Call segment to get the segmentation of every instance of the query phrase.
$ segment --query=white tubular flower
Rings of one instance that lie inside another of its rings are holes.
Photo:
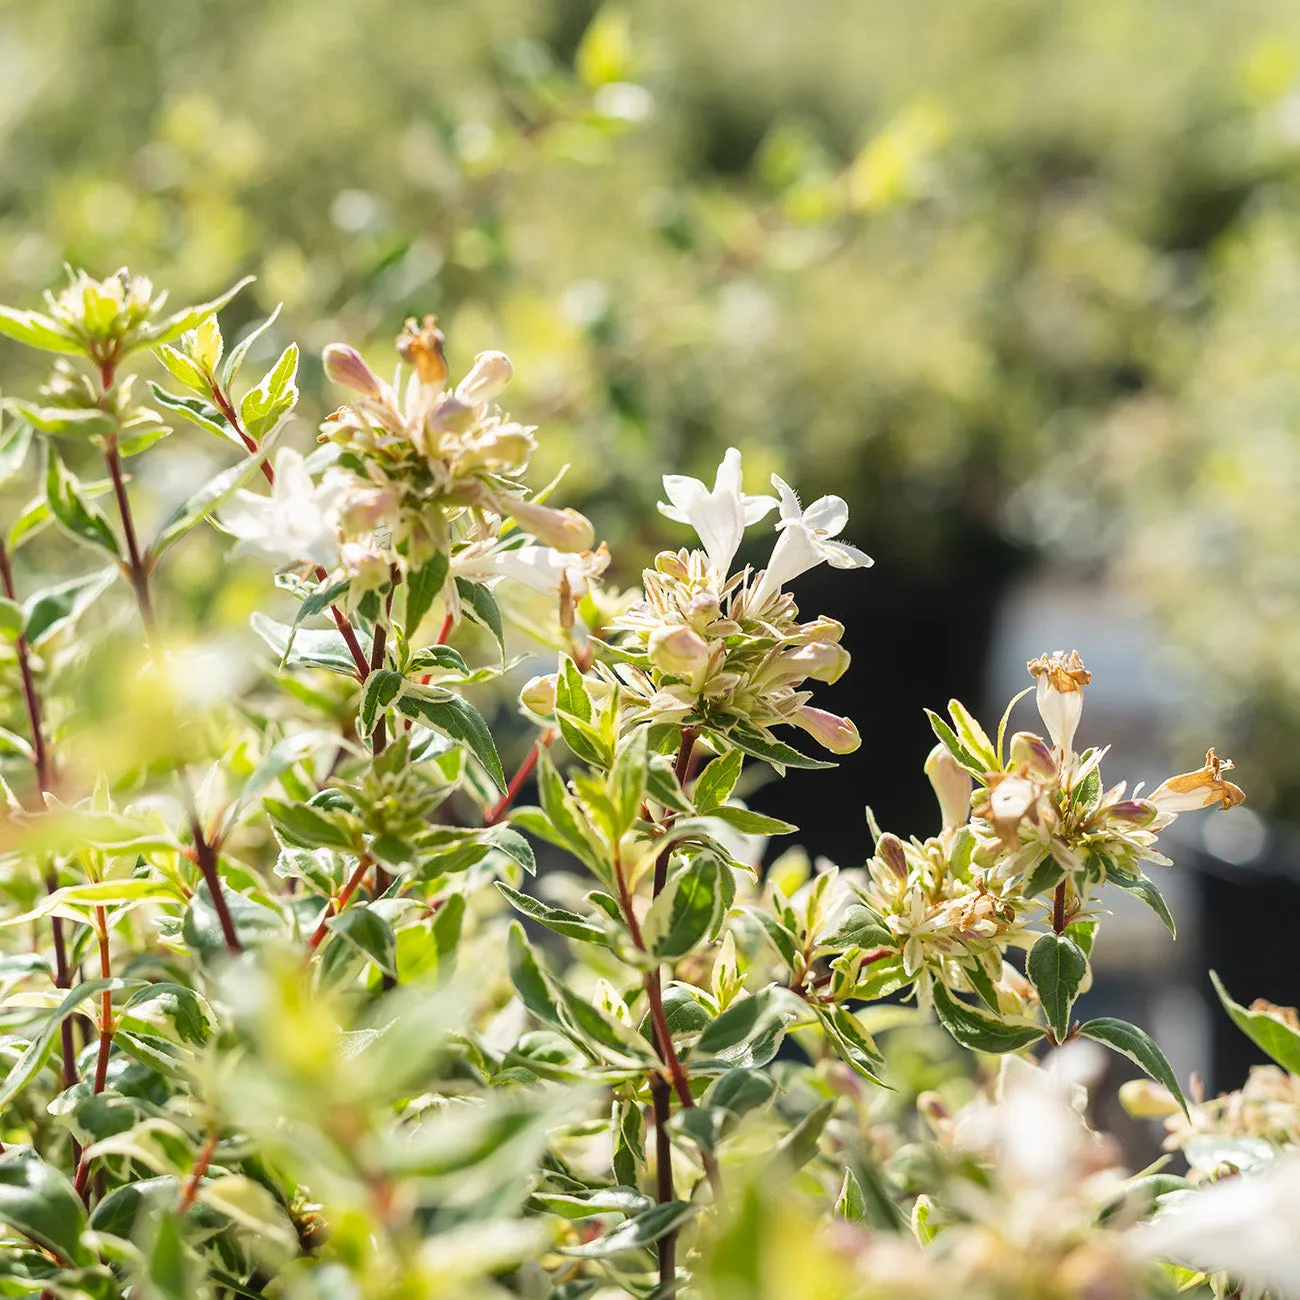
[[[328,568],[336,567],[340,558],[339,517],[348,489],[347,475],[327,474],[319,485],[313,482],[300,454],[286,447],[277,452],[272,496],[266,497],[241,489],[236,495],[236,507],[222,518],[225,530],[238,539],[237,552],[255,554],[278,565],[308,562]]]
[[[1292,1156],[1279,1161],[1265,1173],[1235,1176],[1202,1190],[1186,1192],[1166,1199],[1166,1207],[1153,1222],[1138,1229],[1133,1236],[1140,1249],[1156,1259],[1170,1259],[1197,1269],[1227,1272],[1239,1283],[1280,1295],[1295,1295],[1300,1287],[1300,1157]]]
[[[1155,806],[1160,813],[1172,814],[1209,807],[1216,804],[1224,810],[1245,802],[1245,794],[1238,786],[1222,778],[1221,773],[1234,767],[1231,760],[1219,759],[1212,748],[1207,753],[1204,767],[1198,771],[1180,774],[1167,780],[1147,797],[1147,801]]]
[[[491,401],[501,393],[510,381],[513,373],[512,365],[506,354],[498,351],[487,351],[478,354],[471,369],[456,388],[454,397],[468,406],[478,406]]]
[[[671,504],[659,503],[659,511],[668,518],[691,526],[700,538],[710,563],[720,581],[725,580],[746,527],[763,519],[777,503],[775,498],[765,495],[751,496],[742,491],[742,454],[734,447],[728,448],[717,471],[712,492],[699,479],[678,475],[665,475],[663,479],[664,490]]]
[[[777,475],[772,475],[772,482],[780,494],[780,533],[767,567],[750,593],[747,602],[749,609],[757,613],[794,578],[824,562],[841,569],[868,567],[874,562],[869,556],[849,544],[833,540],[841,533],[848,521],[847,503],[839,496],[824,496],[803,510],[794,491]]]
[[[545,546],[526,545],[514,549],[491,551],[477,555],[465,554],[453,558],[451,568],[453,575],[474,578],[502,577],[513,580],[541,594],[558,596],[566,586],[572,599],[580,599],[587,592],[590,580],[602,573],[609,563],[609,552],[603,545],[594,552],[563,552]]]
[[[1064,756],[1071,753],[1075,734],[1080,719],[1083,703],[1083,687],[1090,683],[1091,677],[1076,650],[1067,655],[1059,651],[1049,656],[1045,654],[1029,662],[1027,668],[1036,680],[1036,705],[1054,743]]]

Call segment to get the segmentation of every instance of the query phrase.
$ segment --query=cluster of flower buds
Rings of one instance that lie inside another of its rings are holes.
[[[47,313],[0,308],[0,332],[29,346],[56,353],[80,354],[111,374],[112,368],[130,352],[172,341],[226,304],[249,280],[242,280],[220,297],[159,319],[168,295],[155,292],[148,277],[132,275],[124,268],[102,280],[93,279],[83,271],[69,272],[69,283],[57,294],[45,292]]]
[[[311,563],[351,579],[350,599],[424,566],[436,554],[449,556],[448,577],[443,589],[453,616],[459,612],[455,576],[485,581],[506,577],[560,599],[564,618],[609,561],[604,546],[593,550],[594,529],[580,512],[541,505],[518,483],[536,447],[533,428],[513,421],[493,404],[513,374],[510,360],[501,352],[480,353],[465,378],[450,388],[442,333],[431,315],[422,322],[409,321],[396,342],[400,357],[411,369],[404,381],[400,364],[391,385],[379,379],[355,349],[338,343],[324,349],[325,374],[357,395],[351,403],[333,412],[322,426],[321,440],[336,447],[333,460],[313,479],[309,464],[289,450],[279,452],[272,498],[240,493],[240,512],[226,519],[227,527],[250,548],[282,563]],[[536,541],[502,540],[502,528],[510,519]]]
[[[847,508],[839,498],[825,497],[803,511],[790,488],[774,476],[782,500],[742,492],[740,452],[728,449],[711,492],[700,480],[668,475],[663,481],[670,503],[659,507],[669,518],[692,525],[703,543],[703,550],[662,553],[643,575],[644,595],[612,621],[611,629],[626,634],[616,666],[596,665],[610,685],[619,685],[637,718],[704,726],[723,734],[740,725],[770,739],[772,727],[788,724],[800,727],[831,753],[849,753],[861,743],[851,720],[811,706],[805,682],[835,682],[849,666],[849,654],[840,644],[844,627],[829,617],[800,623],[798,609],[783,584],[824,560],[843,568],[870,564],[868,556],[834,539],[847,520]],[[728,575],[745,527],[763,518],[780,503],[780,531],[769,566],[763,572]]]
[[[967,824],[973,781],[941,744],[930,753],[925,769],[939,801],[944,825],[940,833],[923,841],[914,837],[906,843],[893,833],[876,833],[875,853],[868,863],[864,898],[881,917],[901,949],[904,978],[914,982],[919,1003],[926,1005],[935,980],[958,992],[974,991],[976,979],[995,990],[1000,1009],[1012,1015],[1023,1011],[1029,988],[1022,976],[1002,959],[1004,950],[1023,929],[1020,899],[1013,880],[987,881],[984,873],[972,867],[973,835]]]
[[[1079,903],[1086,899],[1089,887],[1113,879],[1122,884],[1140,876],[1141,862],[1170,863],[1156,848],[1157,835],[1181,812],[1216,805],[1226,808],[1243,802],[1243,792],[1221,775],[1233,765],[1210,751],[1202,769],[1170,778],[1148,796],[1128,795],[1126,782],[1105,789],[1099,769],[1107,749],[1075,750],[1074,741],[1082,710],[1084,688],[1092,679],[1076,652],[1038,657],[1027,665],[1036,683],[1036,704],[1050,739],[1025,731],[1012,736],[1004,763],[981,732],[967,753],[978,760],[970,769],[981,785],[974,802],[975,862],[989,869],[990,880],[1020,879],[1027,883],[1026,893],[1035,894],[1066,876]]]

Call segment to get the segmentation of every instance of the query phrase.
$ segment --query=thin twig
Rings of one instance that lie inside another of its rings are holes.
[[[32,741],[32,761],[37,783],[35,807],[38,812],[44,807],[44,794],[53,790],[55,785],[53,762],[46,742],[41,705],[31,664],[31,652],[25,635],[20,633],[15,642],[23,693]],[[51,928],[55,957],[55,985],[62,990],[72,987],[62,918],[51,915]],[[61,1024],[62,1077],[66,1088],[78,1082],[72,1021],[69,1016]],[[16,604],[18,600],[7,546],[0,537],[0,579],[5,597]],[[51,865],[46,871],[44,881],[48,893],[53,894],[58,888],[57,874]],[[79,1147],[73,1138],[74,1159],[79,1159]]]
[[[363,881],[371,865],[369,854],[363,854],[360,858],[357,866],[336,899],[331,899],[324,915],[309,942],[309,949],[316,950],[329,932],[327,921],[340,912]]]
[[[484,827],[493,826],[502,820],[512,805],[535,768],[541,751],[552,743],[556,737],[556,733],[548,730],[538,737],[508,784],[506,791],[500,800],[484,813]]]
[[[219,1133],[215,1130],[210,1132],[196,1161],[190,1177],[182,1191],[177,1208],[177,1214],[183,1216],[193,1203],[197,1197],[201,1182],[208,1169],[219,1140]]]

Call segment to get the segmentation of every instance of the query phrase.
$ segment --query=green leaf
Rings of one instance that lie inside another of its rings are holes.
[[[1160,918],[1172,936],[1176,938],[1176,925],[1161,892],[1152,880],[1140,871],[1132,873],[1125,871],[1112,861],[1106,860],[1106,881],[1142,899]]]
[[[114,907],[126,910],[141,903],[153,901],[176,902],[183,901],[183,896],[178,886],[170,881],[132,878],[85,882],[56,890],[48,894],[29,912],[7,917],[0,923],[4,927],[26,923],[52,913],[82,921],[94,907]]]
[[[712,808],[706,816],[723,821],[733,828],[745,834],[765,836],[791,834],[799,829],[794,824],[747,809],[732,805],[723,805]]]
[[[259,453],[219,473],[202,486],[177,508],[163,526],[150,549],[154,557],[160,556],[171,546],[200,522],[208,517],[260,472],[270,445],[264,445]]]
[[[636,728],[622,739],[617,750],[607,784],[611,804],[615,817],[616,837],[621,837],[639,816],[647,785],[648,767],[648,728],[642,726]]]
[[[151,1222],[152,1238],[146,1258],[145,1276],[147,1280],[147,1294],[159,1300],[189,1300],[197,1291],[197,1271],[185,1248],[184,1238],[177,1212],[172,1206]]]
[[[884,1059],[871,1036],[856,1017],[842,1004],[827,1008],[818,1008],[819,1018],[838,1055],[860,1075],[869,1081],[879,1084],[878,1070],[884,1063]]]
[[[462,601],[476,621],[487,627],[496,640],[503,656],[504,654],[504,626],[497,602],[488,588],[463,578],[456,578],[456,584],[458,592]]]
[[[536,875],[536,859],[531,847],[525,838],[512,828],[504,825],[496,825],[478,833],[478,838],[514,861],[530,875]]]
[[[56,520],[70,534],[79,540],[103,550],[116,560],[121,558],[117,539],[104,514],[88,502],[76,477],[67,469],[51,445],[49,449],[46,480],[46,499]]]
[[[42,1025],[40,1030],[11,1068],[0,1089],[0,1110],[7,1106],[37,1075],[49,1057],[64,1020],[73,1013],[88,999],[107,990],[118,990],[128,987],[137,987],[140,982],[113,978],[85,981],[69,992]]]
[[[496,887],[515,909],[528,918],[565,937],[583,942],[607,946],[608,937],[604,930],[579,914],[560,908],[553,907],[513,889],[502,881],[495,881]]]
[[[283,304],[278,304],[269,317],[243,337],[229,355],[225,363],[221,376],[221,383],[224,388],[229,389],[236,379],[249,351],[257,340],[273,325],[280,313]]]
[[[298,398],[296,379],[299,353],[297,343],[291,343],[259,384],[245,395],[240,406],[240,418],[245,432],[258,443],[273,430],[295,405]]]
[[[692,1057],[715,1056],[749,1039],[763,1021],[771,1002],[770,995],[765,989],[752,995],[739,999],[717,1017],[704,1029],[692,1050]],[[715,1096],[715,1104],[726,1105],[730,1104]]]
[[[506,788],[506,780],[494,739],[486,723],[477,710],[460,697],[450,692],[408,684],[407,690],[397,702],[398,709],[406,716],[424,721],[428,726],[465,746],[482,765],[502,793]]]
[[[343,815],[308,804],[289,803],[268,798],[263,800],[263,805],[279,836],[288,843],[306,848],[325,847],[356,850],[361,848],[361,829],[339,819]]]
[[[757,731],[743,726],[737,726],[725,733],[725,740],[745,754],[768,761],[781,774],[786,767],[813,770],[834,768],[835,763],[808,757],[787,744],[769,739]]]
[[[408,574],[405,586],[406,599],[404,629],[408,638],[413,640],[420,624],[441,592],[446,580],[449,569],[449,561],[446,554],[437,551],[424,565]]]
[[[1064,1041],[1069,1032],[1072,1007],[1088,969],[1088,959],[1073,939],[1063,934],[1045,933],[1036,940],[1026,959],[1026,973],[1038,993],[1040,1002],[1058,1042]]]
[[[539,1208],[571,1220],[579,1220],[599,1214],[617,1213],[635,1215],[650,1209],[655,1203],[653,1199],[630,1185],[594,1188],[567,1194],[543,1190],[535,1192],[530,1199]]]
[[[339,736],[329,732],[314,730],[294,734],[277,741],[266,753],[246,780],[235,801],[227,811],[222,821],[220,837],[223,840],[255,798],[290,768],[320,749],[333,750],[339,745]]]
[[[218,436],[247,452],[247,446],[217,408],[201,398],[176,395],[162,388],[155,381],[150,381],[150,389],[154,399],[164,408],[177,414],[189,422]]]
[[[1244,1007],[1231,998],[1216,973],[1211,971],[1210,976],[1220,1001],[1236,1026],[1274,1061],[1293,1075],[1300,1075],[1300,1034],[1277,1016],[1267,1011]]]
[[[96,1262],[95,1253],[80,1240],[86,1225],[85,1209],[78,1194],[64,1175],[30,1149],[13,1148],[0,1155],[0,1220],[19,1231],[67,1263],[76,1266],[89,1266]]]
[[[822,1102],[806,1115],[778,1144],[771,1163],[780,1167],[783,1175],[788,1177],[818,1155],[820,1138],[834,1110],[836,1102],[833,1097]]]
[[[700,944],[710,931],[719,902],[719,862],[711,853],[701,853],[669,879],[667,886],[653,902],[642,924],[642,932],[647,949],[660,960],[670,960],[684,956]]]
[[[23,420],[11,424],[0,440],[0,486],[7,484],[18,474],[25,462],[33,436],[32,427]]]
[[[729,1070],[717,1078],[705,1093],[703,1100],[712,1107],[725,1109],[737,1117],[767,1104],[776,1093],[776,1083],[770,1074],[763,1070],[737,1068]]]
[[[385,712],[399,696],[405,683],[401,673],[389,670],[375,670],[368,675],[362,689],[358,715],[362,736],[370,736]]]
[[[1100,1018],[1084,1023],[1079,1029],[1080,1034],[1108,1046],[1126,1056],[1136,1064],[1150,1077],[1164,1086],[1177,1100],[1185,1115],[1189,1114],[1187,1104],[1177,1080],[1162,1051],[1153,1039],[1141,1029],[1124,1021],[1112,1018]]]
[[[701,772],[695,783],[692,795],[697,811],[703,814],[723,805],[734,789],[742,771],[745,753],[737,749],[732,749],[710,761]]]
[[[867,1210],[861,1187],[851,1168],[846,1168],[840,1192],[837,1198],[834,1210],[835,1215],[851,1222],[858,1222],[866,1218]]]
[[[678,1201],[670,1201],[658,1205],[633,1218],[627,1220],[609,1232],[591,1241],[578,1246],[561,1248],[561,1253],[572,1257],[598,1259],[649,1246],[690,1219],[696,1211],[696,1205]]]
[[[566,985],[559,984],[556,990],[570,1024],[569,1033],[577,1033],[582,1040],[602,1054],[613,1064],[621,1067],[644,1068],[657,1060],[649,1043],[637,1035],[636,1031],[570,990]]]
[[[98,407],[42,407],[28,402],[13,400],[8,405],[36,429],[48,435],[72,438],[86,438],[105,435],[114,431],[116,427],[114,417]]]
[[[570,657],[566,655],[561,655],[556,686],[556,708],[584,722],[591,723],[593,712],[592,702],[582,675]]]
[[[116,566],[110,566],[89,575],[73,579],[33,594],[24,604],[25,627],[24,633],[30,646],[37,647],[47,638],[73,622],[92,605],[117,576]]]
[[[878,913],[864,904],[854,903],[845,910],[837,928],[831,935],[818,939],[818,947],[844,949],[856,947],[866,949],[897,947],[897,940]]]
[[[1006,1024],[985,1012],[961,1002],[953,997],[942,984],[936,983],[933,988],[933,1000],[937,1016],[945,1028],[960,1045],[974,1051],[995,1054],[1018,1051],[1040,1040],[1045,1033],[1037,1026]]]
[[[948,709],[963,747],[982,765],[984,770],[995,770],[1000,766],[997,753],[991,741],[978,722],[958,699],[950,699]]]
[[[328,929],[364,955],[384,974],[396,978],[396,939],[387,921],[368,905],[354,903],[325,921]]]
[[[254,276],[247,276],[216,298],[182,310],[163,320],[140,331],[137,341],[132,344],[132,348],[143,346],[155,347],[159,344],[171,342],[198,325],[208,316],[217,312],[229,302],[240,291],[254,280]]]
[[[199,1047],[209,1040],[213,1031],[210,1009],[204,999],[191,988],[172,982],[159,982],[150,984],[131,995],[123,1006],[118,1019],[118,1027],[138,1032],[162,1029],[178,1041]]]
[[[355,678],[357,674],[357,666],[342,636],[337,631],[310,629],[297,630],[270,619],[258,610],[249,617],[252,628],[275,653],[283,664],[296,664],[325,669]],[[358,639],[365,653],[366,641],[358,632]]]
[[[186,387],[198,393],[207,393],[207,383],[201,370],[192,360],[181,352],[167,344],[161,344],[155,350],[155,355],[172,376]]]
[[[983,776],[987,769],[971,751],[958,737],[951,727],[934,711],[927,709],[926,712],[935,734],[958,763],[975,777]]]
[[[280,913],[226,886],[223,892],[240,943],[244,948],[255,947],[274,939],[286,939],[287,923]],[[207,962],[226,957],[227,950],[219,918],[212,903],[206,882],[202,882],[192,898],[182,926],[181,935],[186,945],[202,960]]]
[[[556,1029],[564,1030],[565,1026],[560,1016],[555,993],[542,970],[519,922],[512,920],[507,935],[507,948],[508,966],[511,983],[524,1006],[535,1019]]]
[[[74,354],[84,351],[75,339],[65,335],[55,321],[38,313],[0,306],[0,333],[27,346],[46,351],[68,354]]]

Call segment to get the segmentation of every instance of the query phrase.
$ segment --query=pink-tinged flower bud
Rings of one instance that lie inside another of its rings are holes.
[[[839,645],[828,641],[817,641],[798,647],[781,655],[780,661],[783,671],[791,673],[797,673],[803,677],[831,684],[838,680],[850,665],[850,654]]]
[[[324,350],[322,357],[325,373],[331,381],[351,389],[367,397],[379,399],[382,395],[383,387],[380,381],[355,349],[345,344],[336,343],[328,345]]]
[[[475,422],[473,409],[453,395],[443,395],[429,412],[425,420],[426,428],[433,433],[463,433],[470,429]]]
[[[931,751],[924,766],[924,770],[931,783],[939,803],[944,827],[954,828],[964,825],[969,819],[973,781],[970,775],[957,762],[944,745],[938,744]]]
[[[651,661],[660,671],[672,676],[689,677],[708,666],[710,659],[710,646],[698,633],[683,625],[656,627],[650,634],[648,641],[648,654]]]
[[[689,576],[689,568],[685,562],[678,553],[665,551],[658,554],[655,559],[654,566],[656,571],[679,581],[685,581]]]
[[[522,705],[530,712],[540,717],[547,717],[554,713],[556,700],[557,678],[556,674],[533,676],[521,689],[519,698]]]
[[[500,394],[508,384],[513,374],[512,364],[504,353],[497,351],[487,351],[478,354],[471,369],[455,390],[456,397],[467,405],[477,406],[490,401]]]
[[[1054,780],[1059,771],[1059,765],[1051,748],[1042,738],[1027,732],[1018,732],[1012,737],[1009,748],[1010,765],[1017,768],[1023,767],[1031,774],[1046,780]]]
[[[937,1092],[925,1091],[916,1098],[917,1110],[936,1132],[942,1132],[952,1119],[952,1113]]]
[[[842,640],[845,629],[843,624],[832,618],[825,616],[821,616],[815,620],[801,625],[797,629],[797,635],[800,642],[805,643],[819,641],[827,641],[837,643]]]
[[[436,316],[426,315],[421,323],[412,318],[408,319],[396,342],[397,349],[403,360],[414,368],[421,382],[425,384],[440,387],[446,380],[448,371],[444,353],[445,336],[437,326]]]
[[[1218,804],[1223,810],[1244,803],[1245,793],[1237,786],[1221,777],[1221,773],[1234,767],[1230,760],[1220,760],[1210,748],[1202,769],[1173,777],[1166,781],[1149,796],[1150,801],[1163,813],[1175,813],[1207,807]]]
[[[682,611],[688,622],[698,630],[703,630],[719,618],[721,612],[718,597],[713,591],[707,589],[698,592],[688,601]]]
[[[881,861],[901,880],[906,880],[908,876],[908,865],[902,841],[894,834],[887,832],[880,837],[876,847],[876,857]]]
[[[1068,656],[1061,652],[1036,658],[1026,666],[1037,681],[1036,702],[1041,716],[1055,745],[1064,753],[1071,752],[1075,733],[1082,711],[1083,689],[1091,680],[1091,675],[1086,669],[1077,651],[1071,651]]]
[[[810,706],[805,705],[796,710],[788,720],[806,731],[821,745],[830,752],[837,754],[851,753],[860,747],[861,739],[856,727],[850,719]]]
[[[1105,810],[1106,820],[1142,830],[1151,825],[1160,814],[1157,808],[1149,799],[1132,799],[1115,803]]]
[[[498,498],[497,503],[502,512],[511,516],[527,531],[533,535],[543,544],[564,552],[584,552],[592,549],[594,541],[594,527],[585,516],[571,508],[557,509],[528,502],[519,497]]]

